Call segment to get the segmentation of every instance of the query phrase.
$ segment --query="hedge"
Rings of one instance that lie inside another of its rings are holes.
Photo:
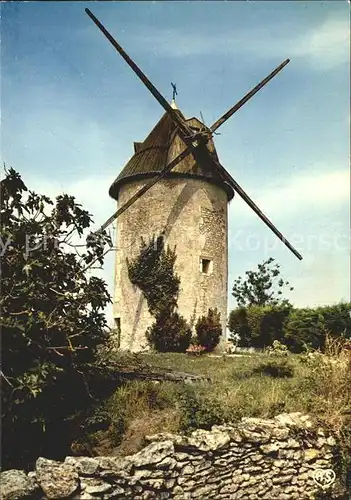
[[[241,306],[230,313],[228,326],[230,331],[234,333],[238,333],[240,337],[239,345],[245,347],[252,347],[263,348],[272,345],[274,340],[282,340],[284,335],[283,333],[285,324],[292,308],[288,306],[260,306],[254,305],[246,308]]]
[[[340,303],[335,305],[315,308],[295,308],[287,306],[253,306],[237,308],[230,312],[228,326],[229,330],[240,335],[239,346],[263,348],[273,344],[273,340],[278,340],[288,346],[292,352],[302,352],[308,348],[323,349],[327,332],[335,336],[351,337],[351,303]]]

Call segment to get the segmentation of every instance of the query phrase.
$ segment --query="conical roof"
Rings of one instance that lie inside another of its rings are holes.
[[[160,173],[168,163],[181,153],[185,148],[184,143],[177,133],[177,126],[168,113],[165,113],[143,142],[134,142],[135,153],[125,166],[111,186],[109,192],[110,196],[117,200],[119,189],[121,185],[136,179],[152,177]],[[171,171],[165,176],[168,178],[177,176],[202,178],[214,183],[222,186],[226,191],[228,195],[228,200],[232,198],[234,194],[233,190],[220,176],[215,169],[211,161],[211,155],[218,161],[218,159],[212,139],[207,144],[210,154],[210,158],[206,156],[202,161],[197,153],[197,161],[191,153]],[[205,126],[196,118],[186,119],[179,110],[175,110],[179,115],[191,128],[199,130]]]

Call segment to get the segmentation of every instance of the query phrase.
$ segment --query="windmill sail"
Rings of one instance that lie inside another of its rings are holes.
[[[177,132],[185,144],[186,149],[170,162],[159,175],[143,187],[107,220],[100,229],[99,231],[104,229],[116,218],[127,209],[163,177],[190,154],[193,153],[195,159],[205,158],[206,160],[210,160],[213,167],[223,180],[227,182],[273,232],[293,253],[298,259],[302,259],[301,255],[289,242],[260,209],[242,188],[220,163],[210,152],[207,145],[214,132],[237,111],[289,63],[289,58],[284,61],[264,79],[250,91],[231,108],[216,121],[209,129],[205,127],[197,133],[193,131],[179,113],[176,112],[141,70],[89,9],[84,9],[95,24],[106,37],[160,104],[170,116],[177,126]]]

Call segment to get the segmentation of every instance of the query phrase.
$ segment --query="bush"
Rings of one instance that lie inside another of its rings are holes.
[[[228,322],[228,328],[232,334],[238,337],[238,346],[243,347],[251,346],[251,333],[248,324],[247,311],[247,307],[238,307],[230,312]]]
[[[185,352],[188,348],[190,344],[192,333],[190,328],[185,319],[177,312],[167,313],[162,313],[157,316],[155,322],[146,330],[146,338],[150,345],[156,350],[160,352]]]
[[[272,346],[270,346],[267,348],[267,352],[271,355],[283,356],[287,356],[289,353],[289,351],[286,345],[283,344],[277,340],[274,340]]]
[[[182,413],[181,424],[181,431],[186,432],[190,432],[198,428],[210,430],[213,425],[217,425],[224,423],[225,417],[224,410],[219,401],[216,398],[206,397],[197,387],[184,385],[184,386],[178,389],[178,393],[176,395],[177,403]]]
[[[3,468],[29,468],[40,454],[52,458],[64,457],[69,448],[71,434],[79,430],[80,416],[92,402],[95,395],[91,390],[91,382],[96,373],[97,348],[106,341],[106,320],[102,311],[110,299],[105,282],[99,278],[87,275],[86,270],[96,259],[103,265],[104,244],[110,241],[105,233],[88,235],[85,244],[85,252],[78,255],[71,239],[82,237],[92,222],[91,215],[76,203],[73,196],[59,195],[54,202],[46,196],[29,191],[18,173],[10,168],[1,182],[1,218],[0,239],[4,245],[2,258],[0,307],[1,311],[0,326],[2,333],[2,392]]]
[[[341,303],[333,306],[321,307],[313,309],[312,308],[296,309],[292,310],[284,329],[284,335],[286,343],[291,351],[299,353],[308,349],[324,349],[327,331],[333,336],[338,337],[342,336],[350,337],[351,333],[351,319],[349,313],[351,307],[351,303]]]
[[[276,340],[286,345],[291,352],[299,353],[311,349],[324,349],[326,332],[328,331],[333,337],[351,338],[351,320],[350,315],[351,303],[341,303],[336,305],[324,307],[295,309],[288,305],[239,307],[230,312],[228,323],[228,327],[231,332],[240,336],[238,345],[242,347],[251,347],[262,348],[271,345]]]
[[[209,309],[207,316],[203,316],[198,319],[196,326],[196,331],[198,343],[205,348],[209,352],[213,351],[218,344],[220,340],[222,333],[222,329],[220,319],[220,314],[217,310],[217,308],[213,309]]]
[[[266,375],[275,378],[290,378],[294,376],[294,367],[285,359],[279,360],[269,361],[260,364],[260,365],[253,369],[253,373],[258,374]]]
[[[291,310],[291,307],[287,305],[278,305],[260,306],[254,305],[246,308],[242,307],[235,309],[230,313],[228,326],[231,332],[239,335],[240,339],[238,345],[242,347],[250,347],[263,348],[272,344],[276,340],[282,341],[284,333],[284,327]]]

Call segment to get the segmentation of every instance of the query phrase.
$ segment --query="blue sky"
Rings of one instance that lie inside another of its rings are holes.
[[[221,128],[215,142],[221,162],[270,218],[303,255],[303,261],[299,262],[238,197],[231,202],[229,210],[229,289],[235,278],[271,255],[280,263],[283,276],[296,288],[289,297],[296,306],[322,305],[350,299],[350,263],[349,259],[350,195],[349,150],[350,118],[349,5],[346,1],[232,2],[13,2],[1,4],[2,44],[1,61],[2,161],[19,171],[30,188],[54,196],[63,191],[75,195],[93,215],[98,226],[115,210],[115,202],[107,196],[109,186],[133,152],[133,141],[143,140],[164,112],[86,15],[83,8],[89,7],[145,72],[167,99],[172,97],[171,82],[177,82],[178,106],[187,117],[202,114],[207,125],[211,125],[216,119],[287,57],[291,59],[290,64]],[[113,291],[113,253],[108,255],[103,275]]]

